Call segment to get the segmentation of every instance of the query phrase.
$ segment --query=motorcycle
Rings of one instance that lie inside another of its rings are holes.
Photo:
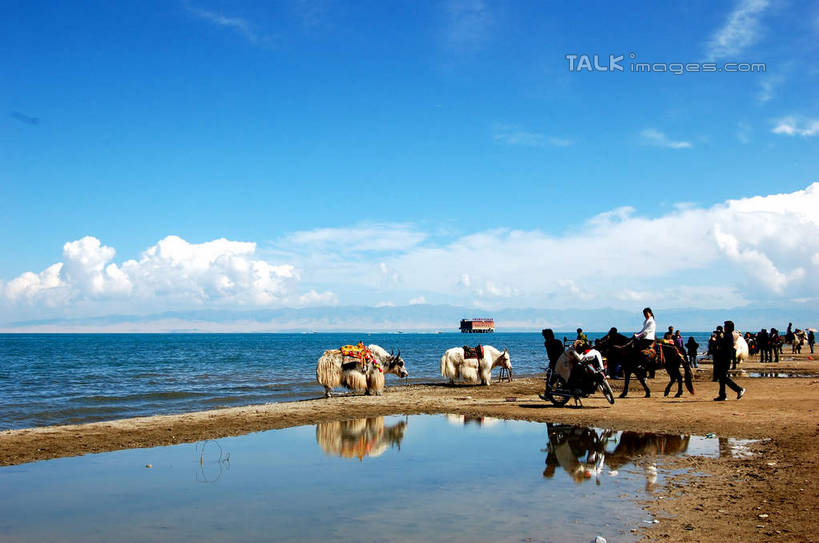
[[[575,399],[575,405],[582,405],[581,398],[586,398],[599,389],[610,404],[614,404],[614,394],[607,380],[604,366],[594,363],[601,358],[583,356],[572,350],[566,350],[556,364],[555,368],[568,363],[572,366],[567,383],[561,373],[552,368],[542,368],[546,371],[545,390],[539,397],[545,401],[549,401],[556,406],[563,406],[571,399]],[[573,358],[575,363],[571,365],[570,360],[564,360],[564,357]]]

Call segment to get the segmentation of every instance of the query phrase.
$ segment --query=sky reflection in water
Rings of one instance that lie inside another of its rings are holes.
[[[662,480],[653,455],[701,454],[715,456],[731,450],[729,441],[676,435],[659,436],[557,425],[448,415],[374,418],[321,424],[176,446],[121,451],[0,468],[0,532],[13,540],[110,541],[174,540],[277,541],[357,540],[374,541],[542,541],[590,540],[599,534],[611,541],[633,541],[630,529],[649,517],[625,496],[647,496]]]

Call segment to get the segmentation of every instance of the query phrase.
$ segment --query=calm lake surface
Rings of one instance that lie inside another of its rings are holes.
[[[688,454],[715,456],[731,453],[731,441],[714,438],[622,432],[540,423],[465,418],[451,415],[371,418],[276,430],[194,444],[121,451],[0,468],[0,535],[10,541],[351,541],[556,541],[589,541],[599,534],[611,542],[635,540],[630,530],[652,520],[633,499],[649,497],[667,475],[662,466],[662,456]]]
[[[509,349],[515,373],[521,375],[538,373],[544,364],[543,340],[539,333],[499,333],[482,335],[448,334],[33,334],[0,334],[0,430],[70,423],[79,423],[147,415],[196,411],[224,407],[321,397],[324,389],[315,382],[315,363],[324,350],[360,341],[377,344],[389,350],[400,348],[410,374],[409,382],[441,380],[439,372],[440,356],[450,347],[483,343]],[[387,376],[388,387],[405,383],[392,376]]]

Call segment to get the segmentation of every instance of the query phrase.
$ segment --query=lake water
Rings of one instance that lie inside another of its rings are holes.
[[[223,407],[320,397],[324,390],[315,382],[315,364],[324,350],[360,341],[377,344],[389,350],[400,348],[410,374],[409,382],[441,380],[439,372],[440,356],[450,347],[483,343],[509,349],[515,374],[522,375],[539,373],[545,358],[542,337],[537,333],[497,333],[489,335],[441,334],[24,334],[0,334],[0,430],[58,424],[79,423],[147,415],[196,411]],[[405,382],[388,375],[387,386]]]
[[[599,534],[611,542],[636,540],[630,529],[653,521],[634,500],[650,497],[666,477],[662,456],[689,454],[712,456],[731,453],[731,443],[723,439],[613,431],[569,426],[449,415],[372,418],[270,431],[200,443],[113,452],[0,468],[0,535],[10,541],[340,541],[589,541]]]

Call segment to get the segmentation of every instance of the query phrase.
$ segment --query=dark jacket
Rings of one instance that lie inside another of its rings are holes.
[[[550,368],[554,368],[554,365],[565,350],[562,342],[556,339],[545,340],[544,344],[549,360],[549,364]]]

